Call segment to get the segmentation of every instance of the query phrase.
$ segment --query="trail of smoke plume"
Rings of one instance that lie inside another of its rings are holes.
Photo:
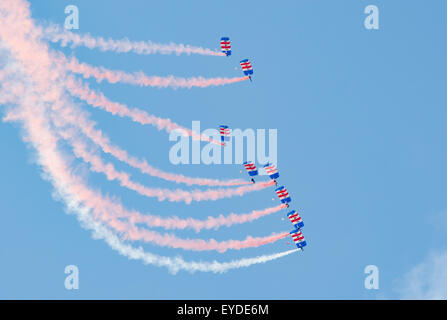
[[[213,143],[218,145],[222,145],[222,143],[206,136],[198,134],[187,128],[181,126],[173,122],[169,119],[160,118],[149,114],[142,110],[135,108],[129,108],[124,104],[111,101],[104,96],[102,92],[93,90],[86,83],[79,80],[72,76],[67,76],[65,83],[67,90],[74,96],[85,101],[92,106],[122,117],[129,117],[135,122],[145,125],[149,124],[154,126],[159,130],[164,130],[169,133],[177,130],[185,136],[190,136],[195,140],[199,140]]]
[[[232,189],[228,189],[197,191],[190,192],[179,190],[172,191],[164,189],[150,189],[136,183],[131,182],[127,174],[114,171],[111,165],[105,165],[97,158],[89,158],[84,154],[84,159],[94,164],[94,170],[106,173],[109,179],[118,179],[123,185],[132,189],[144,195],[149,196],[156,197],[160,200],[181,201],[188,203],[192,201],[215,200],[236,195],[242,195],[247,192],[261,189],[270,185],[264,184],[253,185]],[[100,132],[96,131],[93,124],[88,122],[79,115],[73,116],[66,112],[67,108],[63,110],[59,109],[58,114],[59,118],[69,117],[68,123],[76,123],[84,129],[83,132],[88,134],[88,136],[101,146],[105,152],[109,152],[121,159],[127,160],[127,162],[139,165],[138,161],[128,156],[126,152],[110,145],[107,138]],[[147,166],[142,168],[147,169]]]
[[[252,212],[244,214],[238,214],[232,213],[225,216],[221,214],[217,217],[209,216],[206,220],[201,220],[190,218],[183,219],[178,217],[172,217],[164,218],[159,216],[149,215],[145,215],[135,212],[129,213],[125,216],[129,217],[130,222],[135,224],[144,223],[148,226],[153,227],[161,227],[165,229],[183,229],[190,228],[198,232],[203,229],[216,229],[221,226],[226,226],[228,227],[235,224],[240,224],[252,221],[273,213],[277,212],[286,207],[285,205],[280,205],[273,207],[260,210],[253,210]]]
[[[113,229],[122,235],[122,239],[134,241],[138,240],[166,247],[179,248],[186,250],[199,251],[206,251],[215,250],[222,253],[228,250],[239,250],[252,247],[257,247],[272,243],[288,236],[288,232],[277,233],[264,237],[253,237],[249,236],[242,240],[235,240],[217,241],[214,239],[205,240],[201,239],[185,239],[179,238],[172,234],[161,234],[157,232],[139,228],[130,223],[120,221],[115,214],[110,214],[110,207],[101,205],[98,198],[92,201],[91,192],[79,184],[73,188],[82,203],[91,204],[93,214],[96,220],[101,220],[108,224]]]
[[[200,220],[189,218],[185,219],[181,219],[177,217],[165,218],[158,216],[143,214],[137,211],[129,211],[122,207],[120,203],[110,201],[109,199],[101,197],[92,192],[88,193],[84,190],[78,190],[78,193],[86,194],[82,200],[92,207],[100,205],[107,206],[107,210],[110,210],[116,213],[117,217],[127,217],[132,224],[139,223],[144,223],[150,227],[161,227],[167,229],[181,229],[190,228],[198,232],[202,229],[208,229],[217,228],[224,225],[227,226],[249,222],[269,214],[279,211],[285,207],[285,205],[281,205],[261,210],[255,210],[246,214],[236,214],[232,213],[227,216],[221,215],[218,217],[209,217],[205,220]],[[82,157],[86,157],[96,170],[96,166],[104,167],[111,179],[116,175],[121,177],[121,180],[131,188],[142,189],[143,195],[147,192],[143,186],[129,181],[129,177],[125,174],[115,172],[113,168],[103,164],[101,160],[85,152],[86,146],[79,142],[74,149],[75,154],[81,154]],[[67,138],[72,134],[70,129],[63,131],[62,137]]]
[[[186,204],[195,201],[216,200],[236,196],[241,196],[247,193],[265,188],[273,184],[272,182],[254,185],[243,186],[232,189],[221,189],[200,191],[200,190],[191,191],[177,190],[173,191],[165,189],[149,189],[133,183],[129,181],[128,176],[111,172],[111,165],[107,166],[97,166],[97,170],[109,174],[109,179],[121,179],[121,183],[126,186],[147,196],[156,197],[160,201],[166,200],[173,201],[184,201]],[[68,106],[63,107],[60,102],[57,111],[60,121],[64,121],[68,123],[76,124],[83,128],[83,132],[87,134],[93,141],[101,146],[105,152],[111,153],[119,159],[127,160],[130,163],[136,163],[135,159],[130,158],[125,151],[110,145],[107,138],[101,132],[94,129],[94,123],[90,122],[83,118],[81,113],[73,115],[68,112]],[[64,119],[64,117],[69,117],[69,119]]]
[[[225,78],[208,78],[200,77],[184,78],[172,76],[163,77],[157,76],[148,76],[141,72],[131,73],[127,73],[123,71],[107,69],[103,67],[97,67],[89,65],[85,63],[81,63],[73,57],[65,59],[65,67],[70,71],[74,73],[80,74],[85,78],[89,78],[94,77],[99,82],[106,80],[111,83],[123,83],[148,87],[159,87],[164,88],[168,87],[179,88],[187,88],[198,87],[202,88],[212,86],[219,86],[249,80],[248,76],[243,77]]]
[[[58,191],[58,196],[65,200],[69,209],[75,211],[84,227],[94,230],[94,237],[99,238],[104,238],[109,245],[122,254],[132,259],[140,259],[147,263],[168,267],[171,272],[175,273],[183,269],[191,272],[200,271],[214,272],[216,273],[242,267],[247,267],[253,264],[267,262],[287,255],[297,251],[297,249],[271,255],[266,255],[253,258],[246,258],[225,263],[213,262],[187,262],[180,258],[161,257],[145,252],[141,247],[137,249],[123,243],[104,226],[91,219],[89,213],[91,209],[82,206],[82,202],[78,200],[77,192],[79,181],[68,173],[69,169],[57,150],[57,139],[49,133],[49,129],[45,127],[45,121],[41,115],[33,114],[33,110],[28,107],[23,107],[28,109],[22,115],[29,135],[26,140],[34,145],[38,152],[40,164],[46,173],[45,177],[50,180]],[[240,249],[244,247],[262,245],[269,242],[275,241],[288,235],[279,236],[274,236],[270,239],[249,239],[243,242],[216,243],[212,241],[208,242],[199,240],[193,243],[170,236],[164,236],[156,240],[157,244],[168,244],[169,241],[173,241],[177,247],[193,250],[202,247],[206,250],[211,250],[215,248],[220,251],[224,251],[228,249]],[[36,95],[33,100],[25,98],[24,104],[36,106],[40,103]],[[152,242],[154,235],[150,233],[143,233],[143,240]],[[142,236],[131,231],[129,238],[133,240],[138,239]]]
[[[161,54],[185,54],[189,55],[194,54],[214,56],[226,56],[222,53],[205,48],[181,44],[169,43],[171,44],[161,44],[150,41],[131,41],[127,39],[116,40],[112,39],[105,39],[101,37],[94,37],[87,33],[83,35],[73,33],[66,30],[62,30],[58,25],[52,24],[44,29],[44,34],[46,38],[53,42],[60,42],[63,47],[67,46],[70,42],[72,48],[83,46],[92,49],[98,49],[101,51],[112,51],[120,53],[125,53],[132,52],[138,54],[145,55],[158,53]]]
[[[205,221],[190,219],[184,219],[172,218],[163,219],[159,217],[150,215],[143,215],[136,211],[132,212],[127,211],[120,205],[111,203],[106,199],[102,198],[96,201],[99,203],[108,204],[115,211],[120,212],[120,217],[126,217],[135,223],[145,223],[149,226],[154,227],[154,226],[172,229],[192,228],[198,231],[203,228],[216,228],[221,225],[228,225],[250,221],[271,213],[281,210],[286,205],[280,205],[275,207],[262,210],[255,210],[248,214],[241,215],[235,214],[231,214],[225,218],[222,214],[219,218],[210,217]],[[161,192],[168,195],[173,199],[178,198],[179,194],[176,190],[174,196],[171,190],[149,189],[137,183],[131,181],[129,175],[125,173],[116,171],[112,164],[104,164],[101,158],[96,156],[92,153],[87,151],[87,147],[81,139],[75,138],[76,136],[72,128],[63,128],[58,131],[62,138],[71,140],[75,155],[90,163],[94,171],[105,173],[110,180],[119,180],[122,185],[138,192],[143,195],[152,196],[157,195]],[[92,199],[98,196],[91,194],[86,197]],[[58,117],[63,113],[59,112]]]
[[[106,208],[104,212],[107,212],[105,220],[109,225],[117,231],[125,235],[125,239],[134,240],[141,240],[154,243],[158,245],[197,251],[212,250],[216,250],[220,252],[224,252],[229,249],[236,249],[238,250],[250,247],[256,247],[273,242],[288,236],[288,233],[276,234],[272,234],[271,236],[259,238],[248,237],[243,241],[235,240],[223,241],[219,242],[213,239],[207,241],[199,239],[180,239],[173,235],[165,234],[163,235],[156,232],[145,230],[140,230],[136,227],[119,221],[114,217],[111,217],[108,213],[110,208]],[[77,195],[86,195],[83,200],[81,196],[81,201],[92,201],[88,199],[93,199],[90,192],[83,190],[83,187],[77,186],[75,190]],[[98,204],[104,201],[100,199]]]
[[[236,224],[240,224],[252,221],[260,218],[266,215],[277,212],[286,207],[285,205],[281,205],[261,210],[253,210],[252,212],[244,214],[238,214],[232,213],[225,216],[221,214],[217,217],[210,216],[204,220],[190,218],[168,217],[167,218],[149,214],[143,214],[135,210],[129,210],[123,207],[119,200],[115,199],[111,199],[102,196],[96,192],[87,189],[83,187],[78,187],[76,191],[86,205],[90,207],[102,207],[106,213],[113,212],[115,218],[125,218],[133,225],[144,223],[149,227],[159,227],[170,230],[179,229],[192,229],[198,232],[204,229],[216,229],[222,226],[230,226]]]
[[[116,213],[117,217],[128,218],[132,224],[139,223],[144,223],[150,227],[162,227],[166,229],[182,229],[189,228],[193,229],[197,232],[204,228],[208,229],[217,228],[223,225],[229,226],[234,224],[238,224],[254,220],[266,215],[279,211],[287,206],[281,205],[261,210],[255,210],[247,214],[231,214],[227,216],[220,215],[218,218],[210,217],[205,221],[190,218],[186,219],[181,219],[177,217],[167,218],[139,213],[138,211],[129,211],[123,208],[121,204],[109,200],[91,192],[87,194],[85,190],[78,190],[78,194],[79,192],[87,195],[82,200],[93,207],[101,204]],[[85,160],[92,165],[94,171],[104,171],[110,180],[117,179],[125,186],[144,195],[153,196],[154,189],[149,189],[137,183],[132,182],[127,174],[121,172],[117,172],[110,164],[104,164],[101,159],[86,151],[86,146],[79,142],[74,146],[74,153]],[[62,138],[67,138],[71,130],[67,129],[61,133]],[[166,192],[172,192],[168,190]]]
[[[155,244],[163,247],[180,248],[185,250],[198,251],[206,251],[215,250],[222,253],[228,250],[239,250],[253,247],[257,247],[272,243],[289,236],[288,232],[277,233],[264,237],[253,237],[249,236],[242,240],[235,240],[217,241],[214,239],[205,240],[201,239],[185,239],[179,238],[172,234],[163,234],[153,231],[139,228],[128,223],[120,221],[107,210],[97,207],[93,209],[95,217],[106,222],[112,229],[121,234],[122,240],[141,241]]]
[[[83,200],[93,206],[101,204],[113,211],[120,217],[129,219],[132,224],[139,223],[144,223],[150,227],[161,227],[167,229],[181,229],[190,228],[198,232],[202,229],[206,229],[217,228],[224,225],[228,226],[248,222],[278,211],[286,207],[285,205],[281,205],[261,210],[255,210],[246,214],[231,214],[227,216],[220,215],[218,218],[209,217],[205,220],[200,220],[189,218],[185,219],[181,219],[177,217],[165,218],[153,215],[143,214],[137,211],[130,211],[122,207],[120,203],[110,201],[93,193],[88,193]],[[120,181],[122,185],[138,192],[144,195],[153,196],[155,191],[147,188],[137,183],[131,181],[129,176],[126,173],[118,172],[109,164],[104,164],[100,158],[86,151],[86,146],[79,142],[73,146],[75,155],[80,157],[92,165],[93,171],[105,172],[110,181],[116,179]],[[178,195],[173,196],[171,190],[163,190],[163,192],[168,194],[173,198],[178,197]],[[63,132],[62,137],[67,139],[67,134],[71,131],[68,129]],[[78,191],[85,193],[82,189]]]
[[[239,250],[251,247],[256,247],[274,242],[287,236],[288,233],[273,234],[267,237],[248,237],[244,240],[239,240],[217,241],[213,239],[208,240],[196,239],[182,239],[170,234],[160,234],[157,232],[146,230],[141,230],[131,224],[122,222],[117,219],[115,215],[111,216],[109,212],[110,206],[101,206],[106,202],[99,197],[82,186],[80,185],[72,187],[81,202],[89,204],[92,207],[96,217],[108,223],[115,230],[123,234],[125,239],[132,240],[140,240],[157,244],[157,245],[183,249],[188,250],[201,251],[216,250],[220,252],[224,252],[229,249],[235,249]]]
[[[125,233],[124,239],[131,240],[141,240],[147,242],[154,243],[160,246],[185,249],[185,250],[200,251],[206,251],[215,250],[222,253],[230,249],[237,250],[253,247],[259,247],[280,240],[290,235],[287,233],[272,234],[271,236],[263,237],[253,237],[249,236],[244,240],[235,240],[221,241],[219,242],[213,239],[208,240],[196,239],[182,239],[170,234],[166,234],[162,235],[154,231],[146,230],[139,230],[135,227],[131,229],[123,227],[121,232]]]
[[[116,180],[120,182],[122,186],[126,187],[148,197],[155,197],[160,201],[166,200],[175,202],[182,201],[189,204],[193,201],[199,201],[216,200],[236,196],[241,196],[247,193],[263,189],[273,185],[273,181],[262,183],[246,185],[233,188],[200,190],[187,191],[179,189],[174,190],[155,188],[148,188],[132,181],[127,173],[116,171],[112,163],[105,164],[100,157],[94,155],[88,152],[80,140],[74,137],[71,130],[65,128],[60,131],[64,138],[69,139],[75,151],[75,155],[90,164],[93,171],[104,173],[109,180]],[[69,124],[81,127],[83,132],[97,144],[101,146],[104,151],[112,154],[119,159],[132,160],[127,154],[127,152],[116,147],[110,146],[107,139],[101,132],[94,129],[93,124],[82,116],[82,113],[71,110],[69,105],[65,105],[63,109],[57,109],[57,117],[53,119],[57,126],[62,127],[69,125]]]
[[[133,156],[128,155],[128,152],[112,144],[107,136],[102,132],[96,129],[94,121],[88,121],[77,115],[77,120],[76,124],[83,133],[96,144],[101,147],[102,151],[112,155],[119,160],[133,167],[138,169],[143,173],[169,181],[191,185],[214,186],[237,186],[250,184],[247,182],[235,179],[231,180],[223,180],[189,177],[179,174],[168,173],[163,171],[148,164],[146,160],[141,160]]]
[[[114,249],[131,259],[140,259],[147,263],[168,267],[172,273],[180,270],[222,272],[235,268],[245,267],[253,264],[266,262],[290,254],[297,249],[271,255],[233,261],[226,263],[213,262],[209,263],[195,262],[187,262],[180,258],[173,259],[168,257],[162,257],[144,252],[142,248],[135,248],[124,244],[104,226],[97,222],[92,220],[88,208],[84,207],[77,199],[76,192],[72,192],[71,188],[79,184],[79,179],[72,176],[65,160],[57,149],[57,139],[52,135],[45,116],[45,104],[51,103],[60,104],[64,97],[53,81],[58,78],[57,72],[50,71],[51,61],[46,54],[47,49],[40,41],[40,34],[36,34],[36,30],[30,17],[29,4],[22,0],[3,0],[0,4],[0,12],[3,16],[0,20],[0,38],[7,41],[11,51],[17,60],[19,60],[33,81],[33,88],[36,93],[21,96],[19,102],[21,109],[19,113],[26,130],[25,140],[33,145],[37,152],[38,161],[45,173],[45,177],[52,182],[60,197],[65,200],[69,209],[75,211],[83,226],[94,231],[94,237],[102,238]],[[36,56],[41,59],[36,64]],[[9,119],[19,119],[18,115]]]
[[[78,149],[78,155],[88,162],[94,165],[92,167],[95,171],[105,173],[109,179],[113,180],[115,179],[120,181],[122,185],[132,189],[144,195],[152,197],[156,197],[161,201],[165,200],[174,201],[184,201],[188,203],[195,201],[215,200],[235,196],[241,196],[249,192],[256,191],[267,187],[273,185],[273,181],[266,183],[262,183],[255,185],[248,185],[230,189],[219,189],[202,191],[198,190],[192,191],[159,189],[150,189],[138,184],[132,182],[127,174],[116,172],[111,164],[104,165],[98,157],[94,158],[84,152],[79,152],[83,149]],[[153,173],[152,169],[148,164],[128,155],[126,151],[112,145],[107,137],[100,131],[94,128],[95,122],[87,120],[80,112],[75,114],[69,110],[69,106],[65,106],[65,109],[57,109],[57,117],[56,121],[62,122],[62,125],[72,124],[77,126],[93,141],[102,148],[103,151],[111,154],[120,160],[140,169],[147,173]],[[71,142],[76,143],[76,139]],[[66,131],[67,135],[70,132]]]
[[[25,87],[23,83],[21,83],[12,77],[12,73],[10,64],[2,70],[0,68],[0,84],[3,88],[2,93],[0,96],[0,105],[4,106],[8,104],[13,103],[18,97],[23,95],[25,91]],[[5,50],[0,43],[0,51]],[[3,59],[7,59],[4,56]]]
[[[67,139],[70,139],[75,155],[91,165],[91,170],[105,174],[108,180],[118,180],[122,186],[137,192],[142,195],[149,197],[154,197],[161,201],[167,200],[174,202],[183,201],[188,204],[194,201],[216,200],[236,196],[240,196],[249,192],[262,189],[274,185],[273,181],[258,184],[227,189],[219,189],[197,190],[187,191],[180,189],[173,190],[157,188],[149,188],[131,180],[129,174],[122,172],[116,170],[112,163],[104,163],[101,157],[95,155],[87,150],[87,147],[83,143],[72,136],[70,138],[70,130],[66,130],[60,133]]]
[[[185,192],[181,192],[159,189],[148,189],[138,184],[132,183],[129,179],[128,175],[114,172],[110,166],[101,166],[101,162],[97,161],[93,161],[93,163],[100,163],[96,166],[96,170],[108,173],[109,179],[120,179],[121,183],[145,195],[158,197],[159,200],[169,199],[172,201],[185,201],[188,203],[194,200],[198,201],[208,199],[217,199],[234,195],[240,195],[253,189],[258,189],[267,186],[260,184],[256,186],[251,186],[243,187],[232,190],[220,190],[198,191],[192,193]],[[71,123],[83,124],[85,131],[91,132],[90,137],[96,137],[95,142],[101,141],[100,145],[108,147],[107,143],[107,139],[103,139],[103,135],[99,132],[94,131],[93,126],[86,122],[79,116],[70,119]],[[126,158],[127,154],[121,150],[116,150],[116,148],[111,148],[114,155],[117,155],[122,158]],[[62,117],[67,115],[66,109],[64,110],[58,109],[58,115]]]

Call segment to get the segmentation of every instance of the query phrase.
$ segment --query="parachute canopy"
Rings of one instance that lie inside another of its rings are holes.
[[[251,64],[249,60],[247,59],[245,59],[240,61],[240,64],[243,71],[246,76],[249,76],[253,74],[253,69]]]
[[[219,128],[220,133],[222,142],[229,141],[231,140],[231,130],[228,126],[224,125],[221,125]]]
[[[304,227],[304,224],[301,217],[299,215],[295,210],[293,210],[287,214],[288,217],[291,222],[295,227],[296,229],[300,229]]]
[[[305,246],[307,245],[307,244],[303,235],[302,236],[302,232],[299,230],[293,230],[295,231],[291,231],[290,234],[293,240],[298,248],[301,249]]]
[[[277,179],[279,176],[279,174],[277,169],[273,164],[267,163],[268,164],[264,165],[264,168],[271,179]]]
[[[230,38],[228,37],[222,37],[220,43],[222,52],[227,56],[230,56],[231,54],[231,47]]]
[[[282,203],[287,203],[291,202],[291,199],[287,190],[284,186],[281,186],[277,188],[276,187],[275,191],[277,194]]]
[[[243,164],[245,168],[250,176],[254,176],[258,175],[258,171],[254,163],[252,162],[244,162]]]

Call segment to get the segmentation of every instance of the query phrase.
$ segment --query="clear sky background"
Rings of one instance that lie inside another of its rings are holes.
[[[305,223],[307,250],[268,263],[221,274],[180,272],[174,276],[164,269],[129,260],[110,249],[103,241],[92,239],[90,232],[82,229],[74,216],[65,214],[63,203],[53,200],[51,184],[41,178],[33,153],[21,140],[20,127],[16,124],[0,124],[0,225],[0,298],[64,298],[237,299],[241,298],[282,299],[338,298],[354,299],[399,298],[411,293],[415,297],[424,293],[409,291],[409,283],[429,281],[411,270],[422,263],[430,271],[447,249],[445,229],[447,225],[446,183],[447,173],[445,76],[447,72],[445,39],[447,3],[443,1],[248,1],[243,5],[238,1],[49,1],[31,1],[32,17],[39,22],[51,21],[63,25],[65,5],[76,4],[80,12],[80,29],[74,32],[106,37],[181,43],[217,49],[220,36],[230,36],[234,55],[230,57],[119,54],[83,48],[62,50],[90,64],[129,71],[143,71],[150,75],[232,77],[242,75],[237,62],[243,58],[253,59],[254,80],[226,86],[200,89],[158,89],[90,82],[93,87],[101,89],[108,97],[190,127],[193,120],[200,120],[202,128],[214,128],[224,123],[233,128],[278,129],[278,158],[282,184],[286,185],[293,198],[292,207],[300,211]],[[194,176],[221,178],[247,178],[240,165],[170,165],[168,155],[171,144],[166,133],[84,106],[115,143],[164,170]],[[273,189],[224,200],[187,205],[160,202],[142,197],[97,174],[91,174],[89,182],[109,194],[119,196],[126,207],[156,214],[201,218],[222,213],[243,213],[277,204]],[[243,239],[247,235],[260,236],[292,229],[284,210],[250,223],[206,232],[180,231],[179,236],[224,239]],[[186,260],[223,261],[283,251],[294,248],[286,239],[259,248],[225,252],[189,252],[146,245],[147,251],[170,256],[182,255]],[[80,272],[80,290],[69,291],[64,288],[64,267],[71,264],[78,265]],[[380,12],[380,29],[372,31],[364,28],[364,8],[370,4],[378,5]],[[380,290],[364,289],[364,267],[371,264],[378,266],[380,273]],[[131,172],[135,179],[149,186],[179,187],[141,174],[115,161],[117,167]],[[447,281],[445,274],[435,281]]]

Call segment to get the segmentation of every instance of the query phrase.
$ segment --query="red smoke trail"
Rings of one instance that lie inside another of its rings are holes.
[[[246,223],[286,208],[286,205],[280,205],[273,207],[260,210],[253,210],[251,213],[241,214],[232,213],[225,216],[221,214],[217,217],[209,216],[206,220],[201,220],[190,218],[169,217],[165,218],[158,216],[148,215],[144,215],[137,212],[127,212],[126,216],[128,217],[130,222],[135,224],[144,223],[150,227],[161,227],[165,229],[183,229],[190,228],[198,232],[203,229],[216,229],[221,226],[226,226],[228,227],[232,225]]]
[[[141,72],[131,73],[127,73],[123,71],[115,70],[110,70],[103,67],[97,67],[82,63],[81,63],[72,57],[67,60],[65,58],[65,63],[61,61],[70,72],[80,74],[85,78],[94,77],[99,82],[106,80],[111,83],[123,83],[148,87],[157,87],[164,88],[168,87],[179,88],[189,88],[198,87],[202,88],[212,86],[219,86],[249,80],[248,76],[244,77],[226,78],[208,78],[200,77],[184,78],[172,76],[163,77],[157,76],[148,76]]]
[[[116,170],[112,163],[104,163],[100,157],[88,151],[86,147],[81,141],[71,138],[72,143],[75,155],[91,165],[93,171],[105,174],[108,180],[114,180],[119,181],[122,186],[137,192],[142,195],[149,197],[154,197],[161,201],[167,200],[173,202],[177,202],[182,201],[189,204],[193,201],[203,201],[212,200],[212,201],[235,196],[241,196],[247,193],[259,190],[274,185],[273,181],[232,188],[220,189],[197,190],[187,191],[180,189],[170,190],[172,189],[150,188],[131,180],[130,175],[124,172]],[[70,129],[59,133],[67,139]]]

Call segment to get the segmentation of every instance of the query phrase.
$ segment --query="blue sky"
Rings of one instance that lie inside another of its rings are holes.
[[[51,21],[62,25],[65,19],[64,8],[71,3],[79,7],[81,28],[76,32],[105,37],[181,43],[217,49],[219,37],[226,35],[232,38],[233,54],[232,58],[197,56],[115,54],[82,48],[61,50],[91,64],[129,71],[143,71],[149,75],[205,76],[239,76],[238,61],[243,58],[251,58],[255,69],[254,81],[201,89],[159,89],[90,82],[111,98],[189,127],[192,120],[200,120],[202,128],[213,128],[225,122],[233,128],[278,129],[278,157],[281,180],[293,197],[293,208],[300,211],[306,225],[304,230],[309,246],[305,251],[266,264],[220,274],[180,272],[174,276],[165,269],[146,265],[119,255],[100,240],[93,240],[89,232],[81,228],[74,216],[65,214],[64,205],[52,198],[52,186],[42,178],[32,151],[22,142],[20,126],[8,123],[0,123],[0,150],[8,150],[0,158],[1,221],[0,226],[0,298],[62,298],[237,299],[241,298],[282,299],[342,298],[354,299],[399,298],[412,278],[404,276],[431,255],[447,250],[445,228],[447,223],[446,192],[446,99],[444,94],[447,48],[444,40],[446,2],[439,1],[312,1],[248,2],[243,10],[237,1],[130,1],[125,4],[115,1],[31,1],[32,17],[39,22]],[[238,165],[171,165],[167,159],[171,143],[165,133],[84,106],[115,143],[164,170],[194,176],[221,178],[246,178]],[[190,205],[160,202],[142,197],[97,174],[91,174],[89,182],[111,195],[118,195],[127,207],[166,216],[175,213],[182,216],[200,218],[221,213],[246,212],[271,206],[274,193],[270,189],[240,197],[212,202],[194,203]],[[180,231],[179,236],[224,239],[264,235],[291,228],[283,211],[247,224],[199,233]],[[293,248],[283,240],[264,247],[220,254],[212,252],[194,253],[145,245],[147,251],[170,256],[180,255],[189,260],[228,260],[287,250]],[[80,290],[70,292],[64,288],[64,267],[70,264],[78,265],[80,272]],[[371,3],[380,8],[380,29],[373,31],[364,29],[364,8]],[[365,290],[363,269],[370,264],[378,265],[380,272],[380,290]],[[122,164],[115,163],[147,185],[178,187],[166,182],[143,176]]]

